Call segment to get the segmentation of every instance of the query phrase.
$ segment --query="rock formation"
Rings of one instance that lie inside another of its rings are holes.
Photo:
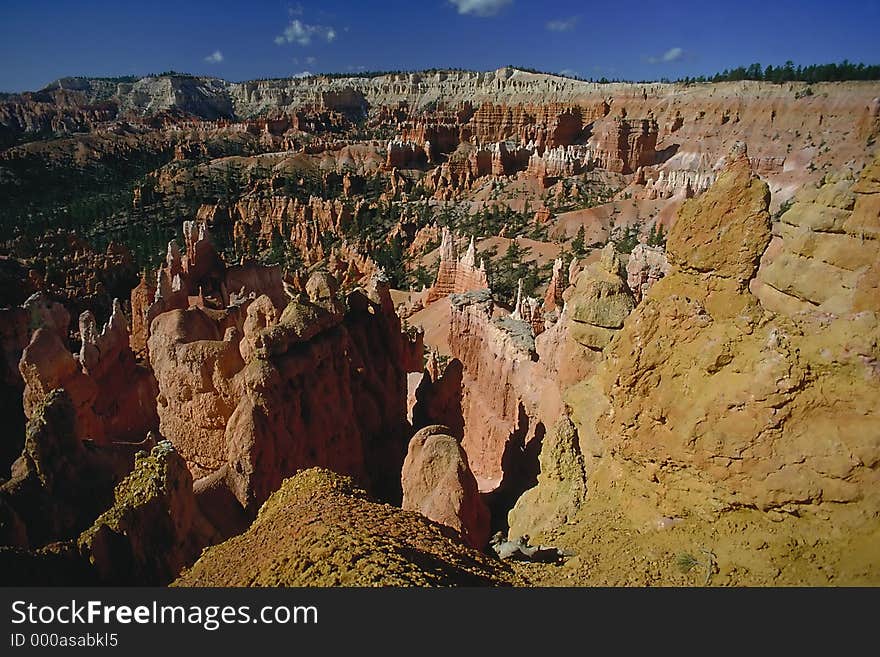
[[[108,584],[158,585],[173,581],[184,566],[192,563],[209,540],[204,527],[199,525],[200,518],[193,493],[192,478],[183,460],[168,441],[162,441],[148,453],[140,452],[136,457],[133,471],[116,487],[114,504],[96,519],[93,525],[78,538],[78,548],[95,570],[99,581]]]
[[[652,116],[640,120],[628,119],[625,114],[614,117],[611,121],[604,122],[602,131],[596,136],[595,157],[603,168],[620,173],[627,174],[635,172],[638,168],[654,164],[656,147],[658,136],[658,125]]]
[[[669,271],[669,264],[663,249],[658,247],[652,247],[642,243],[634,248],[626,264],[626,276],[627,284],[633,295],[635,303],[639,303],[647,291]]]
[[[418,514],[374,502],[348,478],[314,467],[284,481],[280,488],[264,503],[256,520],[247,532],[206,550],[199,560],[175,582],[174,586],[407,586],[496,585],[509,583],[512,578],[508,567],[464,545],[447,530]]]
[[[408,451],[402,468],[403,509],[417,511],[426,517],[454,529],[461,534],[463,541],[473,548],[482,549],[487,545],[489,537],[489,512],[480,496],[475,479],[468,466],[467,457],[456,438],[450,435],[451,430],[440,425],[432,425],[419,430],[410,441]]]
[[[482,492],[496,491],[505,480],[505,455],[521,449],[535,439],[536,426],[532,426],[523,407],[521,393],[527,386],[519,385],[521,364],[531,362],[534,357],[535,343],[530,326],[524,322],[506,318],[492,319],[494,306],[488,289],[450,296],[452,308],[449,337],[453,355],[463,363],[466,376],[462,406],[465,424],[464,447],[472,470]]]
[[[386,284],[376,277],[367,289],[351,292],[342,306],[335,281],[323,274],[312,275],[303,296],[278,309],[267,296],[248,302],[246,313],[233,308],[217,315],[197,308],[163,313],[154,323],[149,344],[150,358],[159,383],[159,412],[161,433],[175,444],[192,469],[200,476],[217,470],[227,463],[235,495],[244,507],[254,510],[290,474],[303,467],[322,465],[356,477],[385,498],[399,497],[399,482],[389,482],[387,473],[400,471],[406,447],[406,371],[414,371],[422,345],[403,336]]]
[[[0,531],[3,545],[37,548],[54,541],[72,538],[85,527],[112,502],[114,485],[130,471],[136,450],[151,443],[102,445],[83,442],[76,434],[75,410],[65,390],[54,390],[48,394],[34,410],[28,422],[24,448],[20,456],[13,465],[9,479],[0,486]]]
[[[38,327],[56,333],[62,344],[66,344],[70,319],[69,314],[62,304],[52,301],[41,291],[28,296],[21,305],[0,309],[0,408],[7,423],[7,435],[0,448],[0,467],[6,467],[22,452],[25,418],[22,400],[25,385],[18,367],[22,354]]]
[[[667,515],[714,512],[740,506],[808,512],[811,504],[856,502],[872,514],[877,509],[875,464],[878,445],[877,388],[863,383],[876,377],[877,341],[876,294],[872,310],[836,316],[816,312],[790,318],[765,312],[748,289],[771,237],[767,186],[753,174],[743,145],[734,148],[726,168],[706,194],[684,204],[667,240],[671,272],[649,290],[608,349],[597,382],[577,388],[568,396],[582,442],[599,440],[614,463],[628,472]],[[858,188],[871,190],[874,169],[867,169]],[[877,221],[876,209],[861,216]]]
[[[24,413],[29,418],[52,390],[65,387],[76,409],[75,434],[80,439],[91,439],[101,443],[117,441],[137,441],[158,424],[155,409],[156,383],[151,372],[137,363],[130,348],[127,323],[117,300],[110,319],[99,333],[91,311],[85,311],[80,318],[81,349],[78,355],[70,353],[57,329],[40,328],[35,331],[28,346],[23,351],[19,367],[24,383]]]
[[[608,345],[615,334],[623,325],[626,318],[634,307],[633,298],[621,274],[621,263],[614,244],[609,243],[602,251],[600,260],[588,266],[586,270],[578,274],[574,289],[570,288],[566,298],[566,316],[571,321],[570,330],[572,339],[585,347],[594,350],[602,350]]]
[[[451,359],[441,371],[433,351],[427,357],[427,365],[415,390],[412,411],[412,421],[413,429],[418,430],[428,426],[440,424],[446,427],[452,436],[462,440],[464,433],[464,421],[461,408],[463,364],[455,358]]]
[[[865,310],[875,310],[880,292],[880,266],[877,259],[880,230],[878,222],[880,191],[878,184],[880,166],[876,160],[863,171],[860,182],[828,175],[822,187],[804,189],[796,198],[794,204],[774,223],[772,241],[763,257],[759,274],[752,288],[766,308],[786,314],[820,311],[837,315]]]
[[[564,303],[563,296],[566,287],[563,281],[563,262],[561,258],[557,258],[554,262],[551,279],[546,289],[543,305],[543,309],[544,313],[549,313],[555,310],[560,310]]]
[[[472,290],[484,289],[488,287],[485,268],[482,262],[477,266],[473,237],[464,255],[459,259],[457,254],[456,239],[453,233],[447,228],[443,226],[440,253],[440,262],[436,281],[428,293],[425,303],[430,303],[454,293],[459,294]]]
[[[66,77],[37,93],[0,97],[0,212],[16,230],[0,238],[0,403],[11,434],[0,449],[0,465],[13,464],[0,489],[0,564],[48,583],[165,583],[196,557],[199,547],[238,535],[198,569],[193,580],[303,583],[494,582],[498,573],[459,543],[484,547],[488,507],[493,528],[544,535],[584,557],[527,574],[549,582],[631,581],[688,583],[670,576],[661,556],[636,563],[625,555],[664,555],[717,538],[720,582],[748,582],[737,558],[788,570],[780,582],[821,581],[843,570],[796,548],[820,533],[852,556],[853,580],[876,580],[877,457],[880,165],[869,162],[880,124],[877,83],[600,84],[507,68],[484,73],[454,71],[242,82],[170,74],[126,81]],[[448,526],[368,502],[347,483],[326,473],[284,478],[314,465],[345,474],[384,502],[403,503]],[[637,244],[622,268],[623,252],[652,226],[669,230],[667,251]],[[525,276],[510,310],[492,300],[491,283],[508,295],[518,267]],[[114,503],[113,488],[132,470],[135,452],[165,438],[172,444],[140,458]],[[524,263],[492,257],[512,239],[531,252]],[[777,519],[766,554],[751,529]],[[421,537],[413,544],[377,535],[394,527]],[[158,244],[179,228],[183,237],[160,258]],[[365,530],[342,531],[348,509]],[[197,209],[194,222],[172,223],[186,208]],[[466,249],[452,231],[475,235]],[[576,252],[566,272],[560,254]],[[281,540],[278,556],[261,547]],[[433,287],[425,273],[439,265]]]
[[[521,496],[508,516],[510,537],[530,536],[537,537],[560,526],[573,521],[587,494],[587,482],[584,464],[575,427],[569,418],[563,416],[553,427],[544,440],[539,458],[540,468],[536,487],[528,490]]]

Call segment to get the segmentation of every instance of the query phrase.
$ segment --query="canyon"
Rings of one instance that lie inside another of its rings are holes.
[[[880,84],[873,82],[797,83],[594,83],[507,67],[484,73],[458,71],[232,82],[211,78],[165,74],[129,81],[65,77],[42,90],[0,99],[0,208],[10,228],[0,241],[0,401],[9,425],[0,454],[0,572],[13,583],[208,586],[691,585],[699,579],[675,564],[702,549],[713,554],[706,582],[721,585],[859,585],[880,583],[878,468],[880,461]],[[499,561],[488,546],[494,532],[564,550],[557,564]]]

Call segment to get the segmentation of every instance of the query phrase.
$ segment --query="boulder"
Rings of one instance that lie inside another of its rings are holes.
[[[452,528],[459,532],[466,543],[480,550],[486,546],[489,536],[489,512],[479,493],[476,481],[468,466],[467,457],[458,440],[450,435],[451,431],[442,425],[431,425],[417,432],[411,439],[402,471],[403,509],[418,511],[428,518]]]

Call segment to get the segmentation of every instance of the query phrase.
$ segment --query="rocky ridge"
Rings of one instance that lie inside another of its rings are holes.
[[[243,534],[210,549],[175,582],[174,586],[211,586],[219,584],[237,586],[437,586],[503,585],[513,581],[509,569],[499,562],[450,538],[446,530],[417,513],[374,502],[348,478],[316,468],[304,471],[289,479],[264,503],[254,524]]]

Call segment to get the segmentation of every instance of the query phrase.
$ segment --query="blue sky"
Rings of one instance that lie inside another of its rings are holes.
[[[880,0],[833,0],[643,1],[426,0],[350,1],[210,0],[146,0],[136,3],[102,0],[1,0],[0,15],[0,91],[35,90],[65,75],[116,76],[175,70],[239,80],[311,73],[453,67],[486,70],[509,64],[596,78],[652,79],[714,73],[722,69],[756,62],[778,64],[790,59],[800,64],[847,60],[880,64]]]

